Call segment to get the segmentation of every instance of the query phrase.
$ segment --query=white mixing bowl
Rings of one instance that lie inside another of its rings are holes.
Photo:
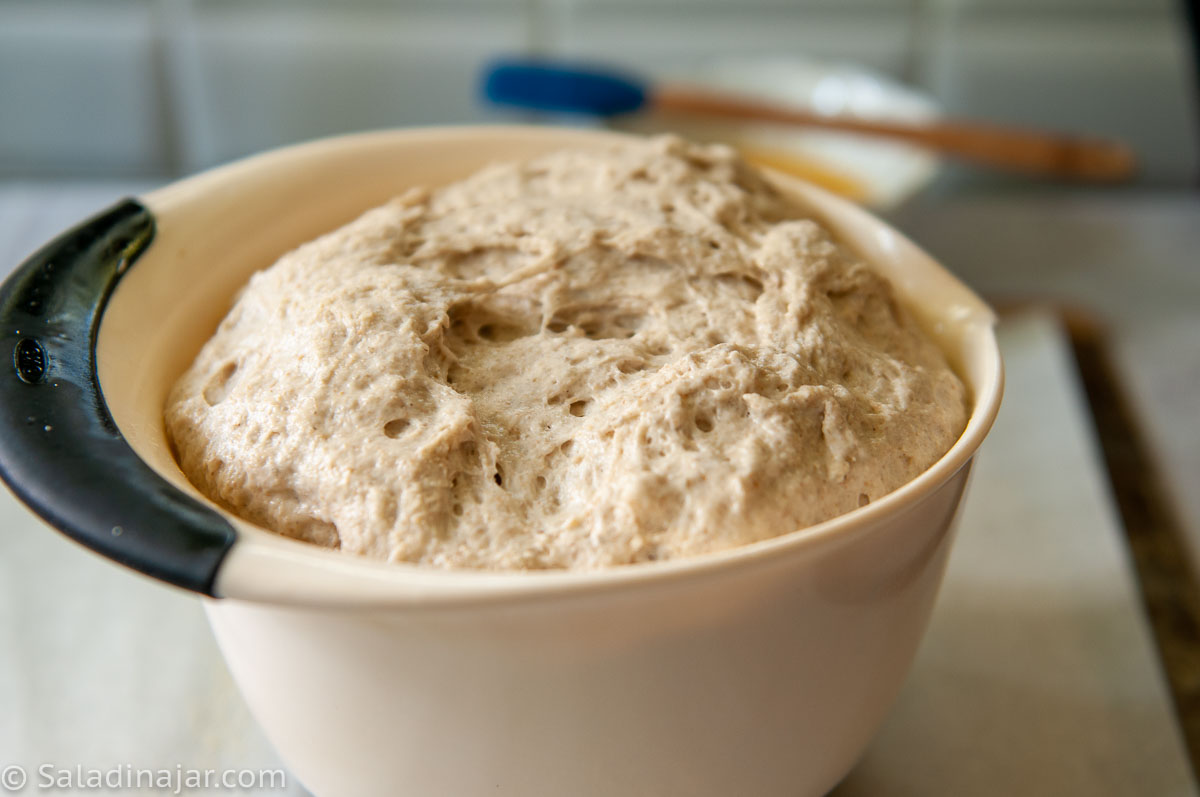
[[[28,261],[0,290],[0,339],[14,357],[0,378],[0,474],[26,503],[63,532],[117,561],[202,594],[219,643],[251,709],[296,776],[320,797],[403,795],[817,795],[831,788],[852,766],[887,712],[914,654],[940,582],[972,458],[996,415],[1003,379],[992,314],[980,300],[906,239],[860,209],[809,185],[778,176],[777,181],[890,278],[922,324],[934,335],[970,388],[972,412],[964,435],[942,459],[910,484],[847,515],[764,542],[708,556],[586,573],[443,572],[373,562],[287,540],[228,515],[198,493],[178,469],[166,440],[161,412],[168,388],[195,355],[249,275],[295,245],[328,231],[412,185],[437,185],[467,175],[491,160],[525,157],[561,146],[602,146],[618,134],[550,128],[486,127],[391,131],[321,141],[261,155],[180,182],[124,204],[57,239]]]

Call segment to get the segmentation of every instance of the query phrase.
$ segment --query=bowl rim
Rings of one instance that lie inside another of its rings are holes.
[[[741,572],[747,568],[767,567],[886,529],[888,521],[908,511],[966,469],[996,418],[1003,390],[1004,372],[995,331],[996,317],[981,299],[904,235],[851,202],[797,178],[776,173],[770,179],[809,204],[817,217],[832,224],[843,241],[843,226],[852,225],[884,238],[889,249],[958,303],[959,341],[970,346],[977,378],[957,369],[969,389],[969,419],[961,435],[943,456],[913,480],[864,506],[820,523],[735,548],[673,560],[625,565],[592,571],[504,571],[442,570],[410,564],[381,562],[290,539],[243,520],[206,498],[202,499],[235,526],[239,536],[224,558],[216,577],[213,593],[220,598],[293,606],[443,608],[566,598],[609,591],[659,586],[683,580]],[[597,146],[638,137],[605,130],[538,126],[470,125],[408,128],[343,135],[270,150],[170,184],[138,197],[156,217],[185,212],[189,204],[258,174],[273,174],[309,167],[314,161],[372,147],[411,146],[432,140],[491,141],[516,137],[545,144],[545,150],[575,145]]]

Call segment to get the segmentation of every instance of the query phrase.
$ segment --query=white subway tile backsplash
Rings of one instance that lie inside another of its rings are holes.
[[[932,54],[930,86],[951,113],[1124,139],[1134,147],[1143,166],[1143,179],[1178,184],[1194,182],[1200,160],[1195,87],[1189,73],[1191,66],[1183,31],[1171,16],[1149,15],[1107,17],[1103,15],[1069,18],[965,13],[943,31],[943,39]]]
[[[523,6],[517,3],[481,2],[432,7],[289,6],[285,8],[238,4],[196,4],[189,26],[179,34],[189,40],[181,44],[177,73],[191,95],[181,115],[190,121],[183,137],[186,167],[195,169],[286,142],[371,128],[477,121],[481,116],[477,85],[482,64],[496,55],[524,49],[527,41]]]
[[[1155,14],[1160,15],[1177,13],[1181,5],[1180,0],[923,0],[929,4],[951,9],[992,10],[1007,12],[1032,13],[1040,16],[1049,13],[1062,12],[1092,16],[1114,12],[1131,12],[1139,14]]]
[[[44,2],[0,4],[0,175],[40,175],[139,174],[161,172],[167,167],[169,142],[163,126],[161,73],[157,67],[153,7],[143,2]]]
[[[912,19],[905,4],[891,4],[891,8],[866,8],[861,5],[816,8],[804,3],[782,5],[768,2],[744,5],[693,0],[689,2],[634,2],[630,0],[580,0],[558,4],[557,37],[549,51],[561,55],[622,65],[656,74],[699,66],[714,59],[735,56],[775,57],[784,56],[814,57],[859,63],[895,75],[902,74],[907,66],[912,33]]]
[[[1180,183],[1194,179],[1199,164],[1195,76],[1177,0],[340,0],[0,0],[0,175],[166,174],[196,169],[289,141],[375,127],[499,119],[477,100],[481,67],[495,55],[532,52],[606,63],[653,77],[686,76],[689,70],[730,58],[813,58],[860,64],[921,85],[938,96],[951,113],[1124,137],[1139,149],[1150,181]]]

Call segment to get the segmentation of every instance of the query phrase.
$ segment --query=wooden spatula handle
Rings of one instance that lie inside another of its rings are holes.
[[[995,168],[1093,181],[1119,181],[1128,179],[1135,173],[1135,158],[1130,149],[1120,142],[1069,136],[1046,132],[966,122],[937,120],[918,124],[872,121],[818,114],[681,86],[663,86],[650,97],[654,107],[665,112],[789,124],[897,139]]]

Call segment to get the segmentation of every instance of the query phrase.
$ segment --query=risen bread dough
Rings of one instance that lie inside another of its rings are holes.
[[[601,151],[555,153],[527,163],[497,165],[438,191],[415,190],[294,251],[254,277],[167,401],[166,425],[183,470],[202,491],[243,517],[289,536],[392,562],[484,569],[589,568],[699,554],[770,538],[845,513],[910,481],[948,450],[965,425],[965,390],[940,353],[898,304],[889,285],[724,147],[700,147],[662,138]]]

